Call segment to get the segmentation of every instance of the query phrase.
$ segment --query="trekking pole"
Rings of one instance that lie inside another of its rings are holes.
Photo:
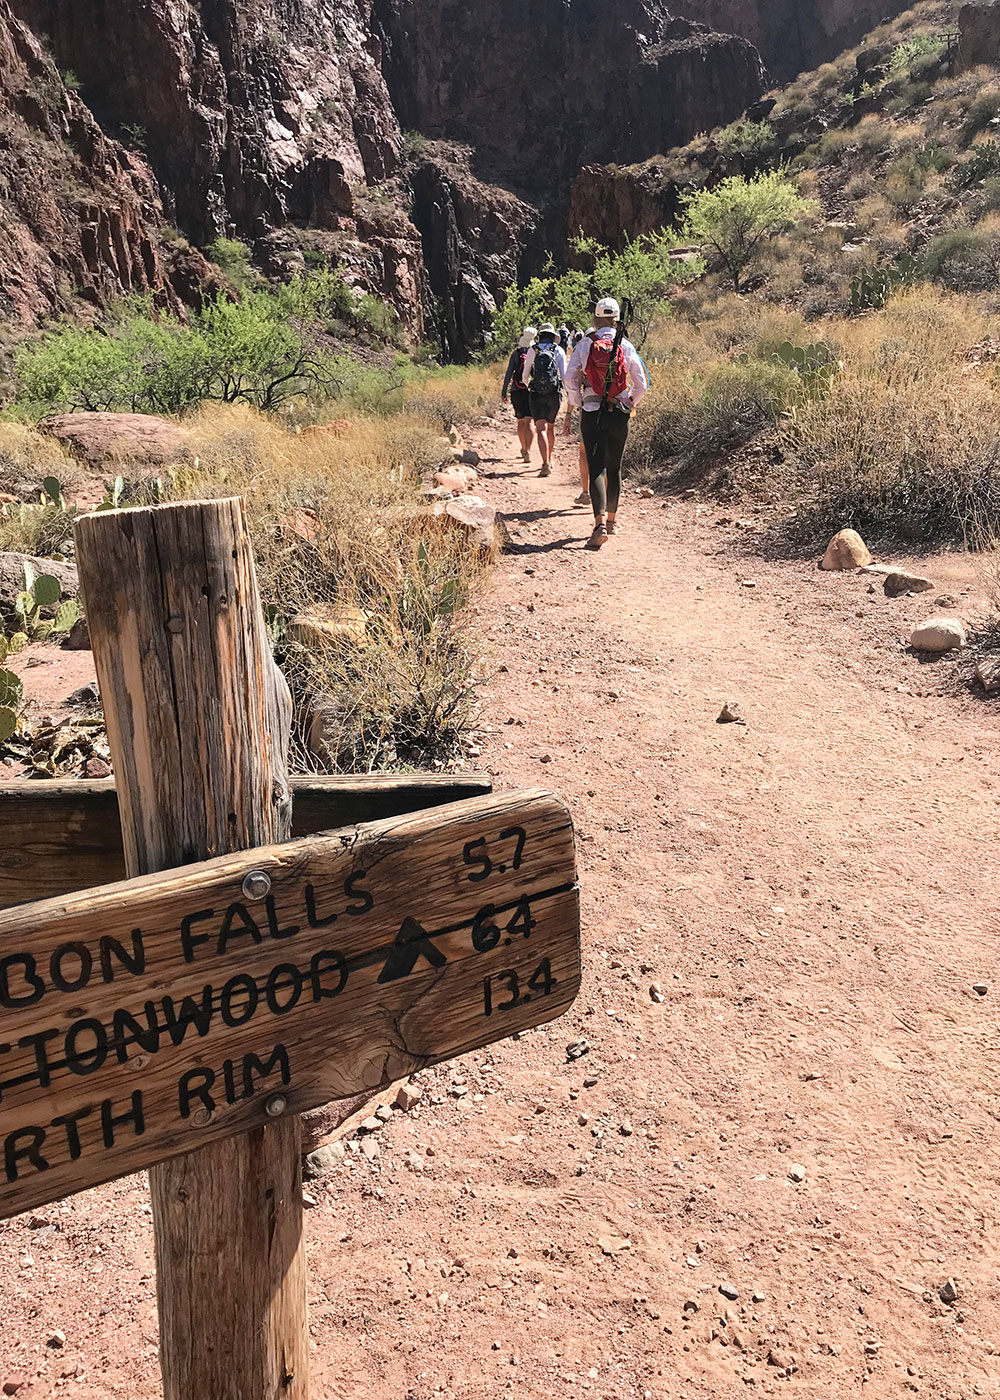
[[[631,303],[623,299],[619,320],[605,377],[604,388],[599,411],[600,416],[599,421],[602,425],[606,422],[605,415],[607,410],[617,354],[624,338],[626,317],[631,320],[632,312],[632,307]]]

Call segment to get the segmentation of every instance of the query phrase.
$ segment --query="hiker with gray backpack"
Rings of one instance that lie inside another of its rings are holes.
[[[552,323],[546,322],[539,327],[535,345],[528,350],[524,363],[523,380],[528,385],[531,416],[534,424],[542,459],[539,475],[546,478],[551,474],[551,465],[555,444],[555,424],[559,414],[567,368],[566,355],[559,343],[557,331]]]

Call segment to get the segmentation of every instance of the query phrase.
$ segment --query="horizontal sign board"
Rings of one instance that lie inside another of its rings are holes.
[[[0,1217],[9,1216],[292,1112],[379,1088],[426,1066],[552,1019],[570,1007],[580,985],[579,911],[571,817],[563,802],[541,791],[484,797],[18,907],[0,914]]]
[[[0,783],[0,908],[61,895],[124,879],[126,874],[117,795],[112,779],[91,782],[33,779]],[[489,793],[493,782],[487,773],[462,774],[295,776],[290,780],[293,799],[293,836],[305,836],[359,822],[376,820]]]

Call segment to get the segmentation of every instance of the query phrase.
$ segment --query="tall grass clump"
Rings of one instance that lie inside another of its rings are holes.
[[[841,324],[837,329],[843,346],[843,366],[824,394],[801,405],[784,433],[785,452],[806,493],[806,518],[826,527],[852,525],[877,537],[928,543],[946,538],[961,539],[977,518],[1000,534],[1000,402],[995,375],[969,364],[965,354],[977,339],[996,332],[966,300],[921,286],[895,295],[880,315]]]
[[[442,450],[437,425],[420,414],[404,412],[382,419],[358,417],[296,434],[246,407],[206,405],[190,421],[191,447],[197,466],[181,470],[175,480],[175,498],[239,494],[244,497],[276,656],[293,688],[297,766],[350,772],[441,764],[457,755],[474,712],[476,651],[466,606],[488,562],[471,548],[461,530],[423,514],[415,494],[422,473],[438,465]]]

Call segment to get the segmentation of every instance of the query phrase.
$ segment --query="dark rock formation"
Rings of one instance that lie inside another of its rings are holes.
[[[738,115],[762,94],[763,74],[759,53],[744,40],[714,33],[673,16],[663,0],[565,0],[559,4],[540,4],[538,0],[470,0],[459,6],[444,0],[373,0],[384,49],[383,68],[401,125],[430,137],[463,142],[473,147],[475,172],[545,206],[559,196],[564,211],[568,185],[580,167],[593,162],[636,162]]]
[[[677,13],[720,30],[746,37],[759,49],[769,70],[776,79],[784,81],[835,57],[861,39],[863,35],[886,19],[892,19],[910,7],[911,0],[673,0],[673,7]]]
[[[741,113],[761,96],[764,77],[754,38],[784,67],[831,52],[839,36],[900,5],[886,0],[668,0],[449,0],[0,0],[0,112],[11,112],[0,142],[0,195],[9,218],[0,220],[0,297],[23,319],[64,305],[73,289],[98,302],[122,290],[149,289],[192,306],[224,287],[200,253],[161,234],[167,220],[203,248],[222,235],[246,239],[264,270],[285,277],[305,268],[311,250],[342,260],[352,281],[393,303],[417,339],[426,301],[434,335],[451,356],[478,344],[500,289],[564,244],[568,220],[634,234],[658,225],[654,174],[626,190],[613,168],[643,161]],[[431,139],[406,159],[401,126]],[[472,155],[459,159],[440,142],[465,143]],[[677,12],[741,34],[717,34]],[[79,96],[62,80],[59,69],[75,73]],[[594,167],[613,164],[612,178],[602,183]],[[582,166],[584,170],[570,209],[570,186]]]
[[[964,4],[958,14],[959,38],[959,67],[964,70],[983,64],[996,64],[1000,58],[1000,4],[993,0],[977,0],[977,3]]]
[[[629,239],[667,227],[674,223],[680,211],[680,186],[665,175],[663,168],[655,159],[642,165],[630,167],[588,166],[581,171],[572,187],[569,220],[570,229],[596,239],[619,252]]]
[[[105,135],[83,102],[69,90],[35,36],[14,17],[6,0],[0,0],[0,309],[6,318],[25,323],[63,307],[69,287],[95,304],[121,291],[161,290],[167,281],[157,248],[156,231],[163,218],[155,183],[146,166]]]
[[[434,309],[431,328],[445,355],[460,359],[470,347],[479,345],[490,328],[490,316],[503,289],[517,281],[519,265],[538,220],[538,211],[497,186],[486,185],[473,176],[468,167],[468,153],[431,141],[413,169],[414,219],[422,234],[426,268]]]

